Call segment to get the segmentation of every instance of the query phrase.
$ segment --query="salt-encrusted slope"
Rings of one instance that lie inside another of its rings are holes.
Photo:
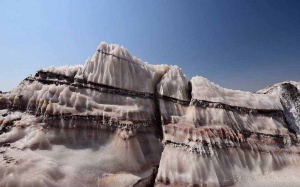
[[[168,66],[164,65],[156,66],[148,64],[133,56],[122,46],[111,44],[113,45],[109,45],[103,42],[102,42],[97,49],[96,53],[93,55],[92,59],[86,61],[83,74],[87,81],[108,85],[129,90],[153,93],[159,80],[168,69]]]
[[[248,92],[223,88],[211,82],[207,79],[200,76],[191,78],[192,90],[192,98],[199,100],[204,100],[219,103],[227,104],[233,106],[237,106],[256,109],[282,109],[280,102],[278,97],[270,95],[265,95],[255,94]]]
[[[157,86],[157,91],[160,95],[169,97],[174,98],[179,100],[190,101],[190,91],[188,86],[188,82],[187,78],[183,74],[181,70],[178,66],[171,66],[167,72],[166,72]]]
[[[279,83],[272,86],[270,86],[256,92],[257,93],[271,95],[279,97],[281,102],[286,119],[290,126],[290,129],[297,134],[299,134],[300,132],[300,82],[290,81],[284,81],[286,82]]]
[[[65,115],[81,115],[98,116],[113,118],[117,120],[141,121],[145,122],[150,121],[155,121],[156,109],[154,101],[156,86],[169,67],[165,65],[156,66],[150,65],[130,55],[124,47],[113,44],[109,45],[102,41],[92,59],[87,61],[85,65],[53,67],[45,68],[38,71],[34,77],[28,77],[16,88],[8,94],[2,94],[0,101],[3,106],[25,110],[41,115],[48,115],[52,116]]]
[[[264,181],[265,186],[276,186],[275,180],[289,176],[290,181],[282,180],[284,186],[299,186],[300,182],[298,175],[299,167],[299,141],[298,136],[300,127],[299,118],[300,102],[299,83],[291,81],[277,84],[254,93],[225,89],[200,76],[193,77],[189,82],[178,66],[151,65],[133,56],[122,46],[102,42],[91,59],[87,60],[84,65],[53,67],[40,69],[35,76],[27,77],[18,87],[7,93],[0,93],[0,169],[0,186],[138,186],[144,184],[162,186],[189,186],[193,185],[204,186],[258,186],[254,181]],[[158,173],[156,170],[159,163]]]
[[[52,67],[41,69],[36,74],[25,79],[19,86],[8,93],[0,93],[0,108],[5,110],[1,111],[0,124],[0,145],[9,147],[0,152],[6,156],[1,162],[5,163],[0,166],[0,186],[87,186],[132,185],[141,179],[151,175],[152,167],[158,165],[162,149],[162,145],[158,138],[161,134],[161,128],[159,116],[158,104],[155,93],[157,84],[169,67],[165,65],[158,66],[150,65],[130,55],[126,49],[117,45],[101,43],[92,59],[87,61],[85,65]],[[40,174],[36,175],[28,174],[36,169]],[[16,162],[20,163],[19,167],[14,166]],[[48,168],[43,167],[52,162]],[[33,169],[24,170],[27,166]],[[32,164],[31,159],[37,159]]]
[[[163,128],[164,138],[163,142],[165,146],[160,163],[158,174],[156,180],[158,186],[167,184],[173,186],[187,186],[196,184],[202,186],[225,186],[237,184],[240,185],[247,184],[246,186],[256,186],[258,183],[250,183],[254,178],[261,180],[260,176],[265,176],[269,173],[280,176],[285,175],[286,169],[295,166],[299,167],[299,142],[292,130],[292,126],[287,117],[282,99],[277,94],[257,94],[235,90],[226,89],[219,86],[202,77],[192,77],[191,83],[191,99],[189,104],[178,100],[164,99],[164,107],[167,103],[175,105],[182,112],[170,113],[173,115],[169,121],[165,122]],[[288,101],[294,104],[297,103],[296,98],[300,98],[293,92],[289,91],[289,97]],[[284,184],[299,184],[300,180],[293,180],[290,182]],[[273,178],[268,183],[271,185]],[[279,173],[274,171],[279,169]]]
[[[157,95],[159,100],[160,113],[162,120],[162,124],[167,124],[172,121],[176,118],[185,114],[186,112],[187,107],[185,106],[189,105],[190,100],[191,100],[189,83],[187,79],[178,66],[171,66],[170,68],[165,74],[157,86]]]

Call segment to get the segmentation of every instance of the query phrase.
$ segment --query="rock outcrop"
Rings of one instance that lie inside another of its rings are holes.
[[[192,185],[205,186],[255,186],[259,184],[274,186],[279,184],[300,186],[300,180],[295,174],[300,168],[299,144],[300,122],[300,83],[291,81],[277,84],[254,93],[225,89],[202,77],[197,76],[188,81],[178,66],[158,65],[150,65],[133,56],[123,47],[112,44],[101,43],[92,58],[87,60],[84,65],[55,67],[51,67],[39,70],[35,75],[25,78],[18,87],[7,93],[0,93],[0,152],[3,156],[0,168],[0,186],[144,186],[188,186]],[[288,174],[293,175],[292,179],[277,183],[273,181]],[[260,182],[267,177],[270,177],[264,183]]]

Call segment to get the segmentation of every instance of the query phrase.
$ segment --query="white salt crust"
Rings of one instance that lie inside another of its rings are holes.
[[[300,127],[298,107],[294,102],[282,97],[285,93],[278,84],[260,91],[255,94],[222,88],[202,77],[193,77],[189,83],[178,66],[150,65],[133,56],[122,46],[102,42],[91,59],[88,59],[84,65],[53,67],[45,68],[39,71],[63,75],[63,80],[58,80],[62,77],[37,77],[41,80],[25,81],[9,93],[0,94],[1,109],[7,106],[26,112],[12,112],[6,109],[0,111],[0,126],[2,130],[0,137],[0,186],[104,186],[131,186],[141,179],[151,174],[153,164],[160,162],[159,171],[155,181],[157,186],[171,185],[186,186],[195,184],[213,186],[233,185],[240,186],[299,186],[300,182],[297,176],[299,161],[299,148],[293,143],[288,128],[296,129]],[[154,136],[154,125],[151,130],[145,128],[143,132],[124,128],[97,127],[92,121],[68,120],[60,119],[46,125],[44,119],[50,115],[104,116],[124,121],[131,125],[133,120],[147,121],[157,118],[157,112],[160,112],[163,125],[165,148],[161,157],[162,147],[161,140]],[[97,90],[76,87],[64,77],[74,78],[76,84],[96,83],[133,92],[143,92],[171,97],[174,101],[159,99],[159,111],[157,110],[156,99],[102,92]],[[223,108],[192,106],[193,100],[222,103],[227,105],[262,110],[282,110],[289,123],[288,125],[280,115],[268,115],[252,112],[230,111]],[[243,131],[283,137],[276,141],[269,137],[260,141],[256,136],[245,138],[239,133]],[[220,149],[213,149],[212,146],[205,147],[198,141],[204,141],[209,145],[218,145]],[[300,91],[299,82],[288,81]],[[242,142],[250,146],[246,149],[238,145]],[[53,81],[53,84],[45,85],[42,81]],[[226,132],[226,136],[222,138],[218,132]],[[61,81],[65,83],[60,85],[55,81]],[[182,100],[189,104],[179,104]],[[39,118],[28,113],[38,114]],[[233,132],[239,132],[235,138]],[[210,157],[203,153],[210,152]],[[168,140],[174,144],[167,144]]]
[[[9,143],[10,147],[1,147],[0,150],[1,155],[0,160],[0,186],[71,186],[104,186],[117,186],[122,183],[125,185],[132,185],[142,178],[151,174],[153,163],[158,163],[162,149],[161,144],[152,134],[138,134],[129,130],[120,129],[111,132],[98,129],[82,128],[72,127],[72,124],[59,127],[53,127],[45,126],[41,121],[34,116],[27,114],[20,115],[18,112],[10,114],[4,118],[11,119],[17,115],[23,119],[15,122],[12,128],[9,132],[0,135],[0,145]],[[98,142],[93,140],[98,138]]]
[[[221,87],[211,82],[205,78],[198,76],[191,79],[192,89],[192,98],[199,100],[203,100],[222,103],[230,105],[250,108],[257,109],[282,109],[279,98],[278,96],[268,95],[256,94],[248,92],[245,92],[237,90],[232,90]]]
[[[189,95],[188,85],[188,81],[181,71],[181,69],[177,66],[171,66],[170,68],[162,78],[158,85],[157,86],[157,90],[160,95],[168,96],[171,97],[182,100],[189,101],[191,99]]]

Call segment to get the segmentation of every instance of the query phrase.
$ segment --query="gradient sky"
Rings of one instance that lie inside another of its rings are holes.
[[[254,91],[275,83],[287,80],[300,81],[300,1],[255,0],[243,1],[237,0],[173,1],[169,0],[159,1],[116,1],[58,0],[54,1],[8,0],[0,0],[0,90],[7,91],[15,87],[26,77],[34,73],[40,68],[52,65],[68,65],[83,64],[85,60],[93,55],[100,42],[115,43],[125,46],[131,54],[147,62],[154,64],[167,64],[180,66],[188,78],[198,75],[205,77],[223,87],[248,91]]]

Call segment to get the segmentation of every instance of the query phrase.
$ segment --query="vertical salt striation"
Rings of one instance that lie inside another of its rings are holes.
[[[130,55],[128,51],[122,46],[116,45],[115,44],[109,45],[103,42],[98,46],[98,47],[96,52],[91,59],[86,61],[83,74],[87,81],[100,84],[109,85],[113,87],[140,92],[153,93],[155,92],[156,85],[163,75],[168,69],[168,66],[164,65],[155,66],[144,62],[139,59],[135,57]]]
[[[291,127],[290,121],[297,123],[297,120],[291,118],[287,119],[287,111],[291,112],[295,111],[290,105],[296,105],[300,95],[295,94],[296,91],[286,91],[295,89],[285,87],[281,89],[280,93],[284,92],[285,100],[277,94],[256,94],[223,88],[213,83],[202,77],[192,77],[190,82],[191,98],[188,103],[164,97],[162,103],[171,103],[180,109],[185,108],[180,113],[170,112],[172,120],[166,120],[163,126],[164,140],[163,138],[164,149],[160,163],[159,170],[156,179],[156,186],[162,186],[166,185],[175,186],[189,186],[193,185],[202,186],[257,186],[263,184],[263,186],[280,186],[284,185],[299,186],[300,180],[295,175],[299,170],[299,141]],[[291,180],[287,180],[283,177],[287,175],[291,176]],[[167,93],[168,96],[176,94],[177,93]],[[299,113],[292,116],[299,117]],[[289,108],[285,103],[290,103]],[[285,182],[277,182],[282,179]]]
[[[191,99],[190,92],[189,83],[187,79],[178,66],[171,66],[170,68],[162,78],[160,82],[158,83],[157,88],[157,93],[159,100],[160,111],[163,124],[167,124],[178,120],[178,118],[184,115],[189,105]]]
[[[81,186],[98,186],[103,184],[107,186],[120,184],[129,186],[141,179],[150,175],[153,166],[158,165],[162,150],[162,145],[160,140],[156,138],[157,132],[161,132],[160,120],[157,120],[158,110],[158,105],[156,97],[156,87],[159,81],[170,67],[166,65],[150,65],[133,56],[122,46],[102,42],[91,59],[88,59],[84,65],[52,67],[41,69],[33,76],[26,78],[18,87],[7,93],[0,93],[0,107],[1,111],[0,124],[0,145],[3,149],[1,153],[10,159],[1,160],[5,164],[0,166],[0,186],[74,186],[74,184]],[[29,180],[30,175],[23,168],[28,166],[41,172]],[[113,179],[119,177],[119,172],[124,176],[119,179],[126,178],[123,182]],[[46,168],[42,165],[51,162],[53,167]],[[31,158],[38,160],[31,164]],[[51,176],[52,172],[57,173],[57,176]]]
[[[91,59],[86,60],[85,65],[50,67],[38,70],[35,76],[28,77],[17,87],[10,92],[4,93],[0,92],[0,187],[37,186],[174,186],[299,186],[300,182],[298,175],[300,171],[299,161],[300,103],[299,82],[289,81],[276,84],[254,93],[225,89],[200,76],[193,77],[189,82],[178,66],[158,65],[151,65],[133,56],[122,46],[102,42]]]
[[[283,107],[283,109],[287,122],[289,125],[290,130],[297,134],[297,136],[300,132],[300,82],[290,81],[284,81],[286,82],[279,83],[272,86],[270,86],[261,90],[257,91],[257,93],[264,94],[273,95],[278,96]]]

